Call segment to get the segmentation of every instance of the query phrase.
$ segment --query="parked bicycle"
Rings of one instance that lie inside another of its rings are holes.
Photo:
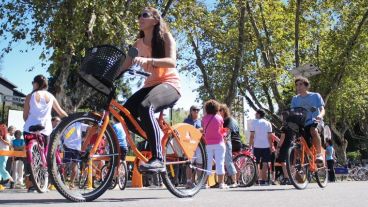
[[[128,128],[124,119],[120,114],[124,114],[134,125],[139,135],[146,139],[146,134],[136,120],[126,108],[118,103],[115,99],[116,94],[115,91],[114,81],[118,76],[117,72],[121,61],[125,56],[122,51],[113,46],[104,45],[92,48],[88,50],[81,67],[81,77],[91,86],[108,97],[104,112],[98,113],[94,112],[76,113],[69,116],[61,122],[51,135],[48,160],[49,168],[49,172],[57,190],[67,199],[78,202],[89,201],[96,199],[104,193],[110,185],[115,173],[115,169],[120,159],[120,148],[114,131],[110,123],[110,116],[113,116],[120,121],[127,135],[127,140],[135,155],[143,162],[148,162],[148,160],[137,148],[132,138],[128,132]],[[158,120],[160,128],[164,133],[161,143],[162,147],[163,160],[166,167],[166,171],[160,173],[166,188],[173,194],[178,197],[191,197],[198,193],[201,188],[207,180],[205,173],[198,174],[195,179],[193,188],[188,189],[183,185],[176,185],[171,178],[174,175],[171,175],[170,166],[188,167],[200,171],[205,171],[206,167],[206,162],[198,163],[194,164],[194,160],[206,160],[205,144],[202,138],[200,131],[188,124],[177,124],[171,127],[163,118],[163,113],[161,112]],[[82,123],[97,129],[97,138],[94,142],[90,142],[90,136],[81,136],[81,146],[86,142],[90,143],[88,148],[81,152],[80,162],[89,167],[88,182],[91,183],[93,179],[92,172],[92,165],[93,161],[98,160],[104,161],[108,165],[105,179],[102,179],[100,185],[93,188],[90,187],[82,189],[78,188],[72,189],[68,188],[67,179],[62,179],[57,167],[55,152],[60,149],[62,155],[65,149],[62,144],[67,134],[67,128],[77,122]],[[137,70],[129,69],[128,72],[134,75],[140,74],[147,77],[150,74]],[[104,150],[97,153],[97,148],[102,141],[104,142]],[[137,51],[129,52],[131,57]]]
[[[128,179],[128,171],[127,166],[125,161],[120,160],[118,167],[115,170],[114,177],[111,182],[111,184],[109,188],[111,190],[115,188],[118,184],[120,190],[124,190],[126,187]],[[108,171],[108,164],[107,164],[103,166],[101,170],[102,172],[102,178],[105,179],[106,179],[105,177]]]
[[[248,146],[244,145],[241,151],[237,152],[233,152],[233,161],[237,171],[237,176],[239,185],[242,187],[249,187],[253,185],[256,181],[258,176],[258,172],[257,165],[255,161],[255,158],[252,152]]]

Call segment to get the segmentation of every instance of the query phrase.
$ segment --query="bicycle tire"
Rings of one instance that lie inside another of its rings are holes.
[[[327,185],[329,176],[327,167],[325,165],[323,168],[319,168],[315,173],[315,175],[316,181],[320,188],[325,188]]]
[[[169,164],[172,159],[172,161],[185,160],[185,157],[178,157],[174,155],[181,155],[183,153],[179,147],[173,147],[176,140],[171,136],[165,144],[165,150],[163,153],[164,158],[164,162],[166,165],[166,171],[160,174],[162,178],[164,184],[169,191],[174,195],[179,198],[192,197],[200,191],[205,184],[207,180],[207,176],[205,172],[201,170],[207,170],[207,157],[205,145],[203,138],[200,141],[197,148],[200,154],[196,159],[195,162],[199,162],[194,164],[196,166],[192,168],[195,180],[193,187],[187,189],[185,186],[175,183],[175,179],[172,173],[173,166]],[[178,167],[188,167],[187,164],[179,164]],[[171,149],[173,156],[168,154]]]
[[[123,161],[121,161],[119,167],[120,167],[117,180],[119,182],[117,182],[120,189],[120,190],[124,190],[126,187],[128,179],[128,172],[126,163]]]
[[[117,179],[114,175],[114,178],[112,179],[110,184],[108,188],[110,190],[112,190],[116,187],[117,183]],[[105,179],[105,177],[104,177],[107,173],[108,172],[107,168],[108,170],[108,166],[106,163],[101,169],[102,174],[102,178]]]
[[[27,156],[31,162],[27,162],[28,168],[30,172],[30,177],[33,184],[33,187],[38,191],[36,192],[42,193],[46,192],[48,188],[49,179],[47,167],[43,166],[42,161],[44,155],[41,155],[44,153],[42,148],[40,148],[36,139],[34,139],[29,142],[27,146],[29,150],[27,150]]]
[[[291,182],[295,188],[301,190],[306,188],[309,183],[309,178],[310,174],[308,160],[306,153],[304,156],[305,160],[304,161],[304,166],[301,166],[301,146],[297,144],[289,148],[288,152],[288,156],[286,162],[286,166],[289,177],[289,178]]]
[[[65,178],[63,182],[58,170],[55,153],[60,149],[62,153],[64,149],[64,137],[67,137],[71,130],[70,128],[77,122],[85,124],[91,129],[95,127],[97,132],[100,126],[101,116],[94,113],[76,113],[70,115],[62,121],[50,136],[49,152],[47,160],[48,162],[49,172],[51,179],[59,193],[67,199],[74,202],[86,202],[95,200],[103,194],[108,188],[110,183],[113,178],[115,166],[117,165],[118,158],[118,144],[115,133],[110,125],[107,126],[103,136],[103,140],[105,144],[102,149],[103,150],[102,154],[95,154],[94,157],[103,157],[107,159],[106,162],[110,164],[109,170],[105,179],[101,179],[101,176],[94,167],[93,188],[89,187],[81,189],[77,188],[73,188],[69,185],[73,184],[70,179]],[[90,160],[89,153],[89,149],[94,143],[91,142],[87,143],[88,148],[80,158],[80,163],[81,163],[88,167],[88,160]],[[70,181],[68,188],[67,181]],[[82,145],[86,139],[83,139]],[[92,163],[94,166],[95,159]],[[96,162],[102,162],[101,160]]]
[[[238,154],[233,160],[235,166],[238,173],[240,173],[239,181],[241,182],[241,186],[244,187],[249,187],[253,185],[256,182],[258,173],[257,165],[256,164],[252,157],[247,155],[242,154]]]

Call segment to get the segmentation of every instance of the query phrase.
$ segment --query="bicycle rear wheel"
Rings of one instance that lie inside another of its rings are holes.
[[[239,175],[239,183],[241,186],[248,187],[252,186],[256,181],[258,172],[256,163],[255,162],[252,157],[242,154],[238,154],[233,160],[234,163],[237,171]]]
[[[203,140],[200,141],[197,148],[194,156],[192,160],[189,160],[179,146],[176,139],[171,136],[165,144],[165,149],[163,153],[164,158],[164,162],[166,166],[166,172],[160,174],[165,185],[170,192],[176,196],[180,198],[191,197],[198,193],[207,180],[207,176],[205,171],[207,168],[207,157],[206,153],[205,144]],[[183,183],[179,182],[179,169],[183,169],[187,172],[191,172],[191,177],[192,181],[189,186],[187,183]]]
[[[36,139],[32,139],[28,144],[29,149],[27,152],[27,157],[30,158],[28,163],[27,164],[30,171],[30,177],[33,184],[33,185],[39,193],[43,193],[47,191],[48,187],[49,179],[46,163],[43,163],[43,156],[45,156],[43,150],[39,145]]]
[[[48,159],[49,171],[52,180],[56,188],[63,196],[69,200],[77,202],[92,201],[96,199],[106,191],[114,175],[114,170],[119,159],[118,150],[118,144],[116,140],[115,133],[109,124],[104,134],[101,143],[94,154],[90,157],[90,151],[94,145],[98,132],[102,129],[100,124],[101,118],[99,115],[92,113],[76,113],[69,116],[61,122],[51,135]],[[74,162],[82,166],[79,174],[74,172],[76,171],[75,166],[69,171],[63,170],[65,175],[61,175],[58,166],[66,166]],[[72,150],[66,145],[72,141],[79,142],[76,146],[82,150]],[[101,167],[108,162],[108,167],[105,178],[106,179],[102,179]],[[59,152],[60,159],[57,160],[55,154]],[[88,173],[92,179],[88,179]]]
[[[288,154],[288,158],[286,164],[288,174],[291,182],[297,190],[298,189],[305,189],[309,182],[310,173],[309,168],[309,164],[308,159],[306,154],[304,152],[304,162],[302,159],[302,151],[301,146],[297,144],[289,148]]]
[[[327,186],[328,180],[328,170],[326,166],[323,167],[318,169],[315,173],[316,181],[319,186],[319,187],[324,188]]]
[[[127,184],[128,178],[128,172],[126,163],[124,161],[120,161],[120,165],[119,166],[117,183],[118,183],[120,190],[124,190]]]

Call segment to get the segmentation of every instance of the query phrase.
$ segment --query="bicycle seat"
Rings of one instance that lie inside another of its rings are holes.
[[[29,131],[31,132],[35,132],[43,130],[45,127],[41,125],[33,125],[29,127]]]

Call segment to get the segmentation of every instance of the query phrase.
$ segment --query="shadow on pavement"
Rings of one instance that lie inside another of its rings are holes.
[[[276,189],[274,188],[270,189],[264,188],[266,189],[257,189],[241,188],[235,188],[237,189],[233,189],[230,191],[227,192],[240,191],[245,191],[252,192],[252,191],[256,192],[271,191],[282,191],[297,190],[294,188],[285,188],[287,189],[283,188]]]

